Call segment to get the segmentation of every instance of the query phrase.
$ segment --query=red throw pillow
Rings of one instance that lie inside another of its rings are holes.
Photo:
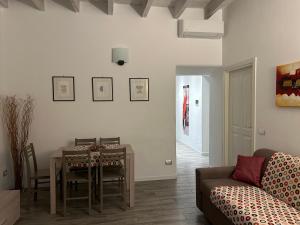
[[[250,157],[238,155],[237,164],[234,173],[233,172],[232,178],[236,180],[245,182],[260,187],[261,185],[261,172],[265,158],[266,157],[260,157],[256,156]]]

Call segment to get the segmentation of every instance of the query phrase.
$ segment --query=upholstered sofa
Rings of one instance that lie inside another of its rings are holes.
[[[280,188],[286,184],[278,179],[273,181],[264,177],[265,173],[274,176],[274,171],[270,171],[270,165],[274,164],[274,156],[280,153],[267,149],[259,149],[254,154],[254,156],[266,157],[261,171],[265,184],[268,185],[267,180],[272,187],[261,188],[255,187],[249,184],[235,180],[231,178],[234,171],[235,167],[226,167],[202,168],[196,169],[196,200],[197,206],[204,214],[213,225],[226,225],[249,224],[278,224],[282,225],[291,224],[300,224],[300,203],[299,198],[300,182],[298,182],[298,186],[293,185],[292,192],[292,200],[296,200],[297,207],[293,207],[283,201],[279,200],[281,198],[276,196],[275,185]],[[294,175],[300,179],[300,172],[299,168],[300,162],[298,156],[297,161],[289,167],[294,167],[295,163],[297,168],[293,170]],[[279,193],[282,198],[286,197],[284,193]],[[284,173],[290,176],[289,170]],[[287,162],[282,162],[285,166]],[[287,160],[282,158],[282,161]],[[278,176],[275,173],[275,178]],[[280,174],[281,178],[284,175]],[[274,166],[278,169],[277,165]],[[281,221],[282,217],[284,221]]]

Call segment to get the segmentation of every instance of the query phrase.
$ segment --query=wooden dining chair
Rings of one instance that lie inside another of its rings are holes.
[[[92,145],[96,145],[97,143],[97,139],[95,138],[75,138],[75,146],[81,146]],[[73,168],[70,170],[80,172],[84,171],[82,172],[87,172],[87,168]],[[78,190],[78,182],[75,181],[75,190]],[[71,190],[73,186],[73,182],[70,182]]]
[[[120,145],[120,137],[116,137],[104,138],[100,137],[100,146],[106,148],[104,147],[109,147],[106,145]],[[115,169],[114,167],[119,167],[119,165],[105,165],[103,169],[104,171],[108,170]],[[110,180],[106,179],[105,182],[118,182],[114,179]],[[121,180],[119,180],[119,185],[121,185]]]
[[[37,194],[39,190],[39,184],[51,183],[50,182],[50,170],[48,169],[41,169],[43,170],[38,169],[38,168],[35,151],[33,143],[31,143],[22,151],[22,155],[24,159],[26,167],[26,169],[27,177],[26,175],[27,181],[28,201],[28,202],[30,206],[32,194],[34,194],[34,201],[37,201]],[[57,170],[56,177],[60,174],[60,179],[61,189],[62,191],[62,179],[61,175],[60,170]],[[32,186],[33,181],[34,183],[34,189]]]
[[[90,145],[94,145],[98,144],[95,142],[97,142],[96,138],[89,138],[83,139],[79,138],[75,138],[75,146]]]
[[[92,198],[91,193],[92,195],[92,174],[91,170],[92,166],[91,161],[91,148],[85,150],[68,151],[64,150],[62,158],[63,188],[63,215],[66,216],[67,201],[76,200],[84,200],[84,199],[88,200],[88,213],[91,214],[91,210]],[[74,197],[68,196],[67,191],[67,182],[84,182],[88,184],[88,192],[86,196]],[[71,171],[70,168],[87,168],[87,173],[76,173],[75,171]]]
[[[126,174],[127,163],[126,162],[126,147],[121,148],[111,149],[99,148],[100,155],[99,160],[100,173],[99,180],[99,185],[100,207],[100,212],[104,211],[103,210],[103,197],[121,196],[123,201],[123,207],[125,211],[127,207],[126,189],[127,185]],[[106,181],[112,182],[110,181],[114,180],[121,183],[118,193],[108,194],[104,193],[103,183]],[[109,166],[113,166],[108,169],[104,169]]]
[[[118,137],[104,138],[100,137],[100,145],[111,144],[120,144],[120,137]]]

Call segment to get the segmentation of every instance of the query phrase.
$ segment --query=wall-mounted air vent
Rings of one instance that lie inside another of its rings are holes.
[[[181,38],[196,38],[217,39],[221,39],[224,34],[224,22],[222,21],[210,20],[178,20],[178,36]]]

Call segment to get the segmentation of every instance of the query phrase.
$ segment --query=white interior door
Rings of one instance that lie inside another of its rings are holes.
[[[252,100],[253,94],[252,80],[253,72],[253,65],[245,68],[234,70],[229,72],[229,77],[228,108],[228,161],[229,165],[236,165],[236,160],[238,155],[252,155],[253,153],[253,98]]]

